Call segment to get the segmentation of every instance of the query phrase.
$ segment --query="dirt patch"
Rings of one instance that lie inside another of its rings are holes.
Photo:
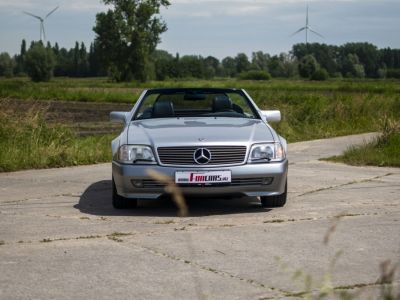
[[[70,101],[51,101],[29,100],[7,99],[0,101],[0,109],[10,114],[16,114],[33,109],[44,111],[46,120],[50,123],[59,123],[64,124],[74,129],[81,135],[116,133],[121,129],[121,125],[109,122],[109,115],[111,111],[128,111],[132,109],[133,104],[107,103],[76,102]]]

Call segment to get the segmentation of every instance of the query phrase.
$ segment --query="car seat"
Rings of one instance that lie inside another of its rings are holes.
[[[169,101],[158,101],[153,105],[152,116],[154,118],[162,118],[175,117],[174,106],[173,108],[173,103]]]

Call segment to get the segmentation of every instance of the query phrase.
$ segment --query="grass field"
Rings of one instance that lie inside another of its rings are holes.
[[[43,111],[34,107],[27,111],[21,112],[17,115],[11,115],[0,111],[0,172],[14,171],[25,169],[33,169],[55,167],[61,167],[104,162],[110,160],[110,145],[112,137],[108,135],[80,137],[72,130],[65,126],[60,124],[54,124],[50,125],[45,122],[43,118]]]
[[[388,167],[400,167],[400,121],[396,120],[384,119],[382,126],[382,135],[378,137],[375,141],[356,147],[351,147],[341,155],[325,159],[325,160],[337,162],[343,162],[352,165],[358,165],[356,166],[366,165]]]
[[[134,83],[112,83],[104,78],[96,78],[74,79],[58,78],[48,83],[33,83],[23,77],[16,79],[0,79],[0,99],[53,100],[88,102],[127,103],[134,103],[143,89],[158,87],[229,87],[246,89],[256,102],[263,109],[278,109],[282,111],[283,119],[279,124],[273,124],[276,129],[291,142],[381,130],[382,119],[400,120],[400,81],[384,80],[337,80],[321,82],[294,80],[274,80],[262,82],[231,80],[220,79],[211,81],[193,80],[150,82],[144,84]],[[36,168],[82,164],[106,161],[110,160],[109,148],[110,136],[79,137],[70,129],[63,125],[54,124],[50,126],[43,121],[43,112],[31,112],[30,115],[17,115],[18,122],[13,122],[16,117],[3,112],[0,122],[1,141],[0,170],[14,170],[24,168]],[[30,150],[32,156],[20,162],[16,153],[24,153],[28,139],[34,145],[38,145],[37,152]],[[35,128],[41,128],[46,132],[36,135],[28,132],[34,132]],[[6,134],[10,130],[17,133],[12,136]],[[57,136],[60,131],[67,138]],[[40,119],[34,115],[41,115]],[[39,145],[43,144],[42,150]],[[14,160],[9,158],[15,156]]]

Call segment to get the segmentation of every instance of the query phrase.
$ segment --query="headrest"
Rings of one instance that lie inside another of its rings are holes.
[[[160,102],[156,102],[153,106],[152,116],[153,118],[157,118],[174,117],[175,115],[174,109],[173,107],[173,103],[169,101],[158,101]]]
[[[228,111],[232,110],[232,103],[228,96],[222,95],[224,96],[218,96],[213,99],[213,111],[215,112]]]

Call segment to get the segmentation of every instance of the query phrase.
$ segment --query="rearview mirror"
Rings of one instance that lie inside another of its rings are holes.
[[[280,122],[281,120],[281,112],[278,110],[264,110],[266,111],[261,111],[262,115],[264,121],[269,122]]]
[[[125,125],[126,121],[127,115],[129,113],[125,112],[115,111],[110,113],[110,121],[113,122],[124,123]]]

